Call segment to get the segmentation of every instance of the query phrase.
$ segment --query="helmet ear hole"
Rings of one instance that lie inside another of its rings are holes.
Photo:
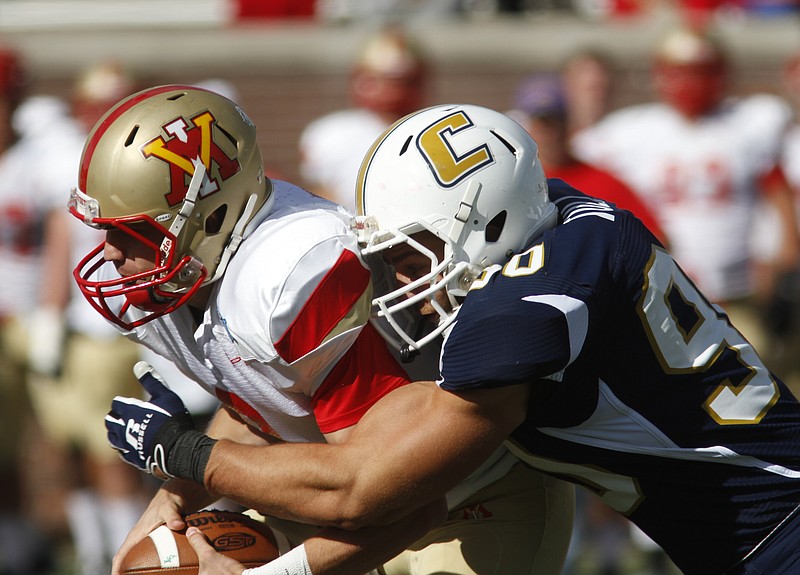
[[[219,207],[206,219],[204,228],[207,235],[212,235],[217,233],[221,230],[227,211],[227,204],[224,204]]]
[[[507,216],[507,212],[503,210],[493,217],[491,221],[486,225],[485,232],[485,238],[486,242],[494,243],[498,241],[505,226]]]

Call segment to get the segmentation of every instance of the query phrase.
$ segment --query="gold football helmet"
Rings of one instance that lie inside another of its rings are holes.
[[[123,99],[101,118],[87,137],[79,170],[79,188],[72,191],[69,206],[71,213],[93,228],[122,231],[148,246],[154,252],[155,268],[126,278],[104,272],[112,264],[104,259],[104,244],[99,245],[80,262],[73,273],[83,294],[102,315],[127,330],[168,313],[185,303],[199,288],[220,278],[242,239],[266,216],[273,202],[272,183],[265,176],[254,124],[238,105],[222,96],[197,87],[170,85],[147,89]],[[124,317],[131,305],[148,313]]]

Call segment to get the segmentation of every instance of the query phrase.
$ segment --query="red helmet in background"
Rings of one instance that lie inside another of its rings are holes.
[[[721,46],[717,40],[709,34],[687,28],[675,30],[668,34],[656,49],[653,68],[655,87],[660,98],[690,119],[694,119],[709,112],[717,106],[724,96],[726,85],[727,62]]]
[[[368,40],[359,55],[352,72],[350,86],[351,98],[355,105],[371,110],[393,121],[422,107],[428,72],[426,59],[421,50],[400,28],[390,27],[383,30]]]

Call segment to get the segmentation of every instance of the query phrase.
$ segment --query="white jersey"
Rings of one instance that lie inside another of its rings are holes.
[[[39,303],[42,270],[42,254],[45,220],[55,210],[66,211],[70,182],[77,181],[79,155],[72,154],[79,131],[69,118],[65,103],[51,97],[37,96],[24,101],[15,113],[14,125],[20,139],[0,157],[0,258],[3,262],[4,273],[15,280],[3,282],[0,292],[0,316],[27,314]]]
[[[767,261],[778,256],[782,247],[783,237],[781,231],[781,218],[774,205],[766,205],[761,207],[755,218],[754,244]],[[781,158],[781,169],[794,194],[796,214],[800,225],[800,124],[795,123],[788,130],[785,137]]]
[[[634,106],[612,113],[596,125],[576,135],[573,142],[576,154],[585,161],[607,168],[634,189],[658,218],[666,234],[675,259],[713,302],[748,296],[752,290],[752,250],[749,244],[759,192],[759,180],[769,175],[778,163],[781,140],[790,118],[790,109],[781,99],[766,94],[724,102],[715,113],[694,122],[689,121],[665,104],[657,103]]]
[[[349,231],[349,218],[334,205],[285,182],[274,182],[276,199],[272,212],[243,242],[216,286],[198,327],[188,306],[136,328],[129,336],[174,362],[180,369],[261,430],[288,441],[321,441],[323,432],[332,431],[356,422],[339,411],[352,409],[363,415],[364,405],[347,405],[343,399],[337,409],[324,409],[325,381],[332,370],[354,345],[368,321],[371,290],[369,271],[360,258],[356,240]],[[346,371],[333,375],[343,381],[349,373],[354,384],[358,375]],[[320,419],[319,427],[315,418],[315,408]]]
[[[318,186],[324,188],[331,194],[330,198],[346,208],[353,213],[355,209],[355,194],[357,174],[363,159],[373,142],[388,128],[388,124],[376,114],[364,109],[348,109],[330,113],[315,120],[308,124],[300,136],[300,172],[305,182],[312,186]]]

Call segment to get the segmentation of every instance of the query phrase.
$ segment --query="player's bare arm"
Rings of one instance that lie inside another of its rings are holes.
[[[433,382],[419,382],[393,391],[376,404],[354,428],[349,440],[339,445],[311,444],[292,444],[255,448],[221,440],[212,449],[205,473],[205,484],[209,489],[226,495],[269,515],[350,529],[396,521],[414,508],[440,497],[488,457],[524,418],[528,389],[524,385],[458,394],[442,391]]]

